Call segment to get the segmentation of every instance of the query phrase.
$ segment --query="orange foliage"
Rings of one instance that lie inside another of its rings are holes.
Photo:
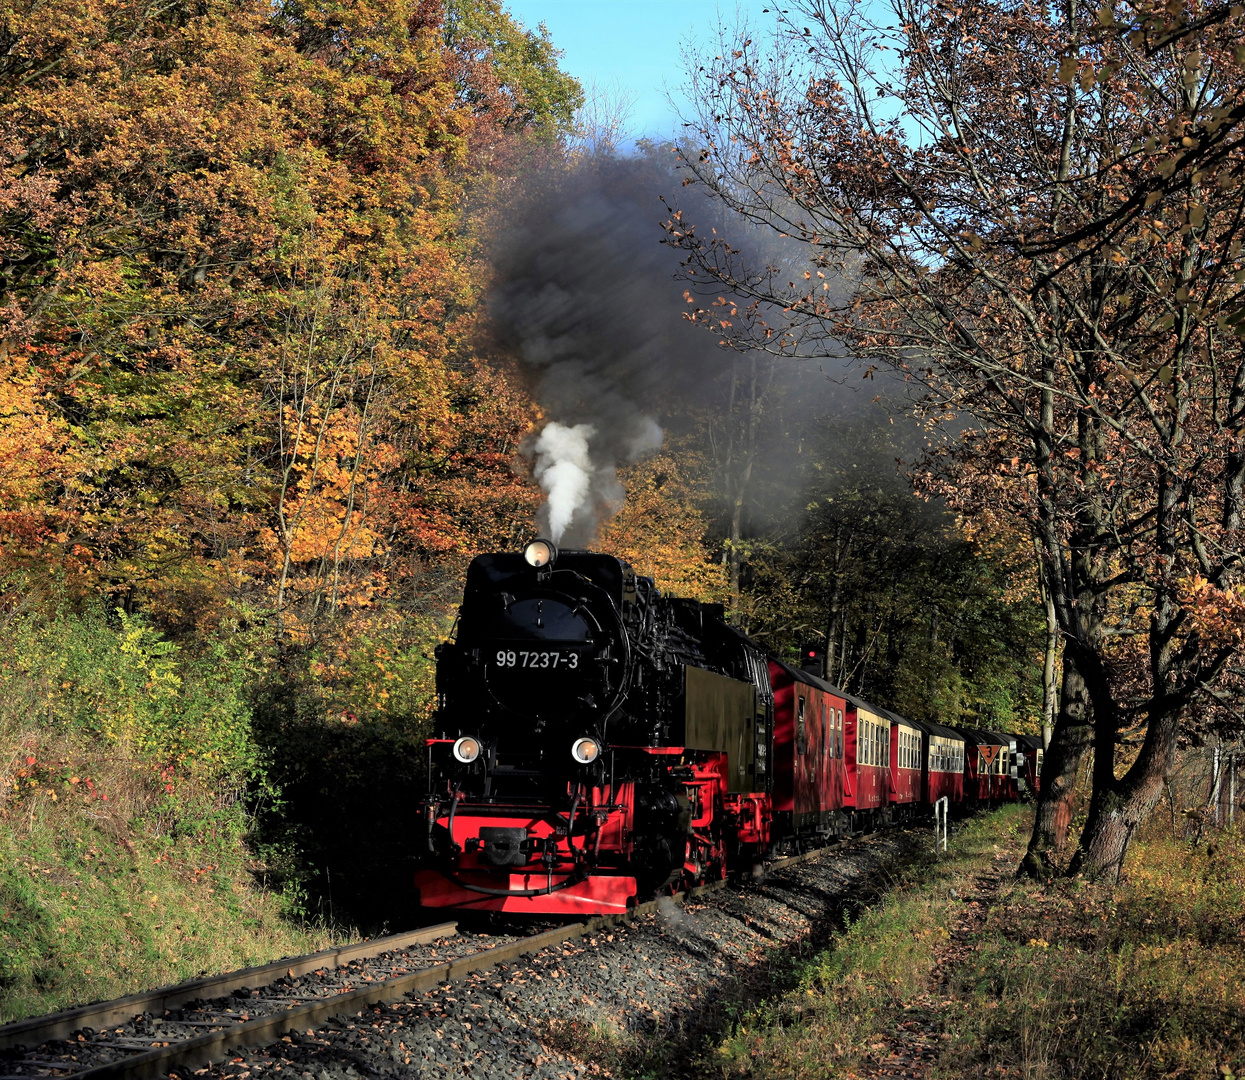
[[[9,13],[0,127],[0,571],[20,565],[67,572],[78,592],[106,591],[176,627],[209,624],[230,601],[276,611],[281,633],[310,637],[325,613],[369,605],[435,561],[515,540],[516,523],[530,521],[533,496],[510,462],[534,411],[520,378],[472,358],[478,302],[489,277],[465,206],[473,187],[493,185],[479,162],[505,160],[500,143],[548,138],[551,121],[506,82],[507,70],[489,72],[489,44],[472,38],[467,58],[446,41],[442,5],[425,0],[388,0],[313,8],[218,0],[193,8],[56,0]],[[488,156],[472,150],[478,131],[490,144]],[[575,87],[554,68],[553,84]],[[486,5],[492,25],[506,16]]]

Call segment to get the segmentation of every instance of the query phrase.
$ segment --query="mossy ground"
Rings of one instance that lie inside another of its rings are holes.
[[[145,989],[206,973],[214,973],[322,947],[328,943],[329,933],[290,920],[287,899],[258,885],[246,846],[234,838],[207,830],[196,835],[159,835],[135,826],[123,809],[115,813],[102,798],[71,790],[50,798],[56,788],[42,787],[9,804],[0,818],[0,1022]]]
[[[0,836],[0,1022],[313,949],[327,941],[326,931],[302,924],[298,883],[274,883],[249,842],[255,799],[272,799],[242,691],[248,671],[219,650],[189,656],[137,621],[90,612],[51,619],[16,614],[0,624]]]

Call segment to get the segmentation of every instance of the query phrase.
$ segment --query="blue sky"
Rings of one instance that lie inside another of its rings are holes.
[[[681,51],[684,45],[705,48],[713,41],[718,22],[734,23],[740,15],[756,26],[773,25],[775,0],[631,0],[502,0],[515,18],[531,29],[544,22],[556,46],[564,51],[561,67],[584,82],[608,86],[615,83],[637,96],[630,135],[668,136],[677,133],[678,117],[665,98],[667,89],[676,96],[684,80]]]

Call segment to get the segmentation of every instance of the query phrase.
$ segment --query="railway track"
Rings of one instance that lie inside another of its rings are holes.
[[[175,1073],[184,1075],[238,1051],[272,1044],[289,1032],[317,1028],[336,1016],[350,1015],[368,1006],[405,997],[658,910],[664,898],[641,904],[626,914],[602,916],[476,949],[474,935],[461,935],[453,922],[207,978],[0,1026],[0,1080],[32,1080],[37,1077],[71,1080],[146,1080]],[[848,841],[770,862],[772,871],[841,849],[859,841]],[[712,893],[727,883],[715,882],[675,895],[675,901]]]

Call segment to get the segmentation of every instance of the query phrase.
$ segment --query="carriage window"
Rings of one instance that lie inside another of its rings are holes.
[[[798,697],[796,741],[796,752],[800,754],[804,754],[805,746],[805,697]]]

